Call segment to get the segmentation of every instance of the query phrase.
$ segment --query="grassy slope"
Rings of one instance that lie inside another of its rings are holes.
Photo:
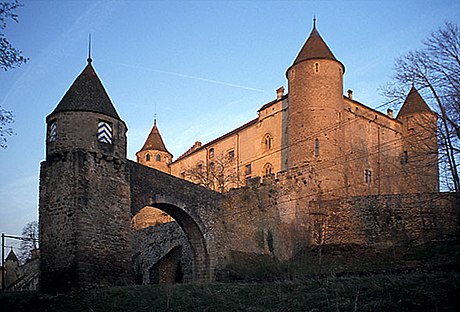
[[[410,248],[393,248],[382,253],[365,248],[349,246],[337,248],[328,247],[323,250],[323,263],[319,268],[316,249],[303,252],[291,263],[277,263],[270,259],[261,258],[247,259],[227,269],[232,283],[212,284],[184,284],[103,288],[58,295],[44,295],[37,293],[10,293],[0,294],[0,311],[67,311],[124,311],[281,311],[460,311],[460,241],[430,243]],[[354,272],[351,276],[337,277],[342,272]],[[257,282],[259,283],[242,283],[236,281]]]
[[[140,286],[94,289],[63,295],[42,295],[35,293],[9,293],[0,296],[0,306],[2,311],[139,311],[460,311],[460,274],[456,272],[437,272],[435,273],[415,273],[396,276],[390,275],[377,275],[365,277],[331,277],[291,282],[257,283],[200,284]]]

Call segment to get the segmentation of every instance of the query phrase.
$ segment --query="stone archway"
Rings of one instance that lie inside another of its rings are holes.
[[[193,257],[193,281],[208,281],[211,279],[210,272],[210,257],[206,240],[204,236],[203,226],[196,216],[194,216],[186,210],[186,205],[175,197],[159,195],[155,195],[147,198],[146,201],[138,201],[138,206],[132,208],[131,213],[133,217],[145,206],[150,206],[161,210],[171,216],[183,230],[191,246]]]

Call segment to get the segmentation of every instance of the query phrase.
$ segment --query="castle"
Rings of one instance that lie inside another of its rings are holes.
[[[396,118],[390,109],[385,115],[355,100],[350,89],[345,97],[343,91],[343,78],[346,68],[333,54],[314,25],[310,35],[286,73],[289,93],[284,95],[284,86],[276,90],[276,99],[261,106],[258,112],[258,117],[235,129],[203,145],[198,141],[186,152],[173,161],[162,139],[155,121],[154,125],[143,147],[136,154],[139,163],[205,186],[217,191],[223,191],[244,186],[247,179],[275,174],[296,168],[313,169],[315,178],[320,186],[322,194],[333,197],[409,193],[438,192],[436,117],[413,86]]]
[[[144,145],[137,154],[137,162],[129,160],[126,153],[127,125],[119,116],[92,64],[92,58],[47,118],[46,157],[40,168],[39,223],[40,227],[40,289],[44,291],[61,291],[84,287],[177,280],[183,272],[185,281],[213,281],[225,275],[227,265],[247,254],[266,255],[278,261],[291,260],[297,252],[307,246],[329,244],[377,246],[455,236],[459,233],[458,194],[438,193],[436,117],[415,89],[411,89],[397,116],[380,113],[354,100],[351,92],[343,96],[344,65],[335,58],[315,26],[287,73],[289,93],[279,87],[276,99],[262,106],[256,118],[236,129],[204,145],[198,142],[174,161],[162,140],[156,121]]]

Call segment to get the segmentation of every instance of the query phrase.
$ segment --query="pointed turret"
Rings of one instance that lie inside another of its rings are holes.
[[[156,122],[156,118],[154,121],[154,125],[145,143],[141,149],[140,151],[151,150],[156,150],[165,152],[169,153],[169,152],[166,148],[162,138],[159,131]]]
[[[170,164],[172,160],[172,154],[167,150],[159,131],[157,126],[156,119],[154,119],[154,124],[152,129],[148,137],[142,148],[136,154],[138,162],[144,165],[160,170],[164,172],[170,173]]]
[[[107,93],[93,67],[91,58],[89,56],[87,65],[68,90],[52,113],[48,117],[48,119],[55,114],[59,112],[74,111],[85,111],[90,112],[99,113],[121,120]]]
[[[437,116],[428,106],[414,86],[413,84],[400,110],[396,119],[402,124],[401,130],[402,138],[401,165],[402,173],[402,190],[407,193],[414,193],[437,192],[439,187],[438,182],[438,160],[437,121]]]
[[[341,128],[337,126],[340,114],[344,111],[343,90],[343,77],[344,67],[342,63],[337,60],[318,32],[315,18],[311,33],[291,66],[287,71],[288,85],[288,132],[287,139],[288,143],[287,162],[287,169],[293,169],[307,165],[311,166],[317,163],[333,161],[342,155],[343,135]],[[321,186],[326,190],[335,190],[344,188],[344,177],[324,170],[323,172],[317,171],[318,176],[322,176]],[[329,129],[326,131],[318,131],[318,129]],[[340,168],[341,164],[337,164],[335,168]]]
[[[5,260],[6,261],[18,262],[19,261],[14,251],[12,250],[14,249],[11,249],[9,254],[8,255]]]
[[[423,99],[419,93],[414,86],[413,84],[411,88],[411,89],[405,100],[404,104],[402,106],[398,114],[397,119],[403,116],[411,115],[417,113],[432,113],[431,109],[429,107]]]
[[[291,67],[301,62],[308,60],[322,60],[326,59],[335,61],[341,64],[344,73],[345,70],[343,64],[339,61],[336,58],[328,46],[319,33],[316,27],[316,19],[314,19],[313,28],[307,40],[304,44],[293,63]]]
[[[74,81],[50,115],[47,116],[46,121],[48,125],[47,138],[47,157],[53,154],[60,154],[67,151],[77,149],[83,149],[116,158],[126,158],[126,125],[120,118],[101,81],[93,68],[91,56],[89,55],[87,60],[87,64],[83,70]]]

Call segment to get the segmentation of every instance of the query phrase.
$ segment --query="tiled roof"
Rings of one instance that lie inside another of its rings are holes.
[[[155,119],[154,124],[154,125],[144,145],[139,152],[141,151],[148,150],[154,150],[166,152],[170,154],[168,150],[167,150],[160,134],[158,128],[156,124],[156,120]]]
[[[100,113],[120,120],[120,118],[108,95],[96,73],[90,60],[82,72],[76,79],[61,100],[50,116],[58,112],[73,111],[86,111]]]
[[[410,115],[415,113],[426,112],[432,112],[431,110],[415,88],[413,85],[410,91],[405,100],[405,101],[400,110],[397,117],[398,118],[401,116]]]
[[[257,124],[258,120],[258,118],[256,118],[252,120],[233,130],[199,147],[195,149],[190,149],[185,153],[176,159],[174,162],[176,162],[200,150],[205,149],[220,141],[233,135],[255,124]]]
[[[301,62],[305,60],[314,59],[329,59],[337,61],[337,60],[325,42],[320,35],[315,26],[314,26],[312,31],[309,37],[300,51],[298,55],[293,64],[294,65]]]

